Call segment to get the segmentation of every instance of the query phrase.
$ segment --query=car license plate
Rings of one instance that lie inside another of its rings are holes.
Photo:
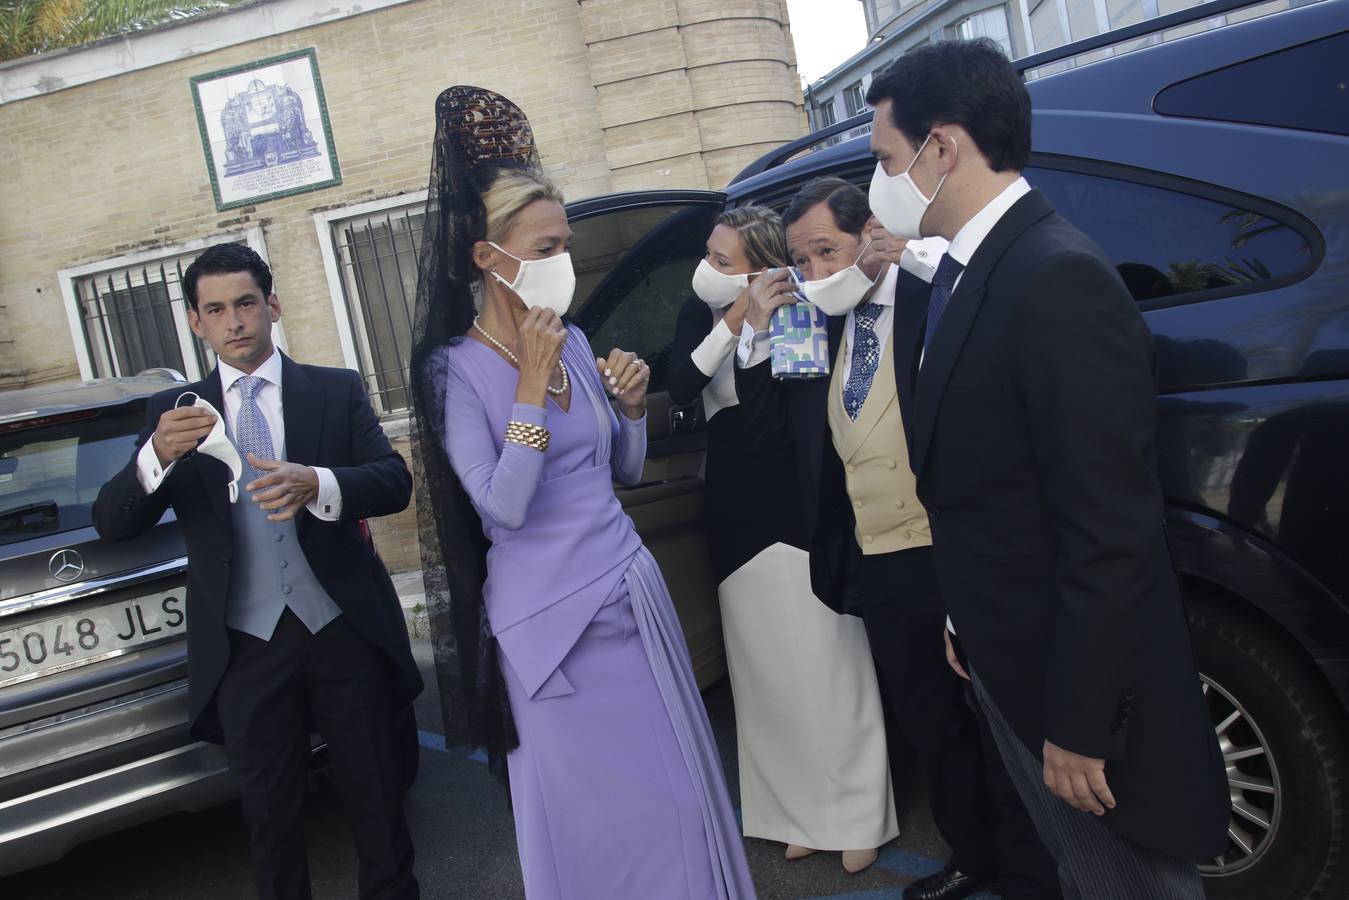
[[[183,636],[186,630],[186,607],[183,590],[179,589],[85,609],[0,632],[0,688],[108,659]]]

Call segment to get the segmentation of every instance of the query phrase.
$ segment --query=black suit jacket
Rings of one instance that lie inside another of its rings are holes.
[[[790,441],[796,450],[813,589],[817,597],[836,612],[858,613],[845,598],[845,582],[850,559],[856,557],[855,520],[847,491],[844,466],[833,445],[828,420],[828,392],[833,377],[789,380],[773,379],[769,362],[746,369],[736,368],[736,389],[743,409],[745,437],[763,448]],[[914,317],[925,315],[928,284],[901,268],[896,285],[892,341],[911,332],[922,323]],[[907,410],[911,401],[913,356],[912,341],[896,341],[893,353],[901,410]],[[843,337],[846,315],[828,319],[830,365],[836,360]],[[775,490],[788,490],[792,486],[778,485]],[[909,429],[907,412],[904,426]]]
[[[326,523],[303,511],[296,517],[297,537],[315,576],[351,624],[389,658],[398,692],[392,701],[407,707],[423,687],[395,589],[384,566],[361,535],[358,520],[403,511],[411,500],[411,477],[405,462],[390,444],[370,404],[359,375],[349,370],[300,365],[283,356],[282,397],[287,461],[331,468],[342,495],[341,520]],[[185,391],[195,392],[223,413],[224,407],[218,370],[200,382],[158,393],[148,403],[147,420],[129,464],[101,488],[93,510],[94,525],[102,539],[131,540],[156,524],[168,507],[173,506],[188,549],[188,653],[191,729],[194,737],[217,742],[224,741],[213,700],[230,655],[225,619],[233,539],[227,484],[232,476],[227,466],[215,458],[194,452],[179,460],[155,493],[146,495],[137,476],[136,454],[153,433],[159,419]],[[240,484],[239,502],[251,502]]]
[[[1181,597],[1163,529],[1163,501],[1154,461],[1155,408],[1154,349],[1148,329],[1112,264],[1088,238],[1056,214],[1043,195],[1034,191],[1017,202],[975,250],[919,370],[910,373],[911,459],[932,528],[940,589],[968,660],[1017,734],[1038,756],[1046,739],[1073,752],[1107,759],[1107,777],[1119,806],[1106,819],[1131,840],[1177,856],[1208,859],[1224,849],[1230,799],[1220,753],[1202,698]],[[910,317],[911,332],[902,338],[916,360],[923,320]]]

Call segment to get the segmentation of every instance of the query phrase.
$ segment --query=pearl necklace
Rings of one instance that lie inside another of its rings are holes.
[[[515,353],[500,341],[484,330],[475,316],[473,327],[492,345],[504,354],[518,369],[521,365]],[[553,396],[562,396],[567,392],[569,385],[568,369],[560,358],[558,363],[561,373],[561,386],[556,389],[550,385],[546,386],[547,393]]]

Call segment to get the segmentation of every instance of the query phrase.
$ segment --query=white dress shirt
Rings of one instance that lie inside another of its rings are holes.
[[[285,430],[281,392],[282,358],[279,350],[274,349],[272,356],[251,374],[264,380],[256,395],[256,401],[267,423],[273,442],[273,459],[285,460]],[[340,488],[331,470],[323,467],[312,467],[320,481],[318,496],[306,506],[310,513],[323,521],[336,521],[340,519],[342,504]],[[234,429],[242,402],[242,392],[236,385],[237,380],[247,374],[220,360],[218,367],[224,402],[223,414],[227,433],[233,442]],[[151,439],[146,441],[137,458],[138,481],[148,495],[157,490],[177,462],[161,467]],[[251,479],[246,459],[240,486],[240,492]]]
[[[714,310],[713,315],[716,323],[710,333],[691,354],[692,361],[700,372],[711,379],[703,393],[705,419],[709,420],[721,409],[738,405],[734,384],[734,353],[738,339],[725,322],[725,310]]]
[[[899,271],[894,265],[888,265],[880,277],[881,281],[864,302],[873,302],[883,307],[872,328],[878,340],[878,353],[883,354],[893,329],[894,303]],[[900,267],[929,283],[947,242],[940,238],[928,238],[920,241],[910,241],[901,255]],[[768,360],[770,353],[767,331],[755,332],[747,320],[741,334],[737,357],[741,368],[748,368]],[[840,384],[846,387],[851,372],[853,339],[855,332],[855,314],[850,310],[845,322]]]
[[[1032,190],[1025,178],[1018,178],[991,201],[964,225],[956,234],[945,251],[961,265],[962,269],[952,287],[953,295],[963,276],[964,267],[967,267],[975,252],[1004,215],[1024,196]],[[935,272],[935,265],[931,273],[923,279],[930,282]],[[925,349],[920,352],[920,368],[925,357]],[[920,277],[924,277],[920,272],[913,272]]]

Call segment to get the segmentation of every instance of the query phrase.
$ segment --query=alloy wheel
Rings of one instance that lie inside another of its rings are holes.
[[[1255,864],[1273,843],[1281,822],[1282,798],[1280,774],[1266,738],[1250,713],[1233,695],[1207,675],[1201,675],[1202,690],[1212,718],[1222,752],[1230,789],[1232,806],[1229,824],[1227,849],[1213,860],[1200,862],[1201,873],[1210,877],[1233,875]]]

